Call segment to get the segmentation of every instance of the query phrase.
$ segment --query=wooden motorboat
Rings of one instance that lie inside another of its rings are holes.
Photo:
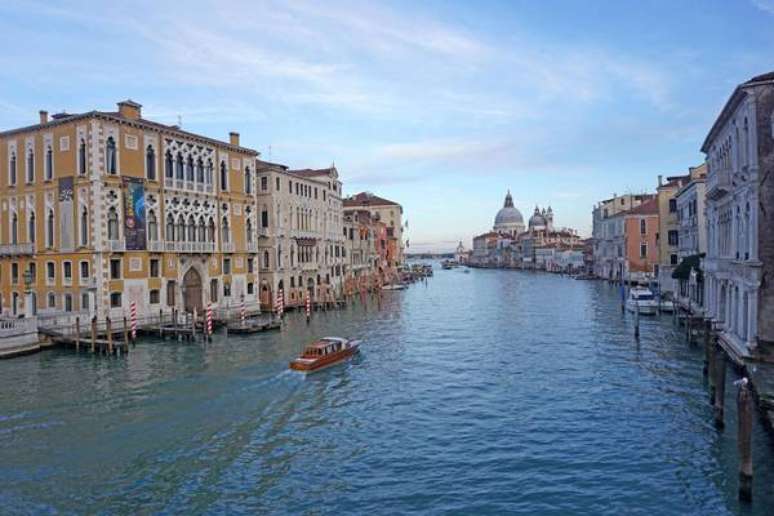
[[[649,289],[641,287],[634,287],[630,289],[629,297],[626,301],[626,307],[629,312],[638,312],[644,315],[655,315],[658,311],[658,304],[653,293]]]
[[[359,348],[360,342],[356,340],[350,340],[338,337],[325,337],[314,342],[308,345],[300,357],[290,362],[290,369],[303,372],[313,372],[334,365],[347,359],[359,352]]]

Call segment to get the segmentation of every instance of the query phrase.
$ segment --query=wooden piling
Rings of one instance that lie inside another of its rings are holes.
[[[159,335],[162,340],[164,336],[163,331],[163,311],[160,307],[159,312]]]
[[[75,326],[75,347],[77,353],[79,351],[80,341],[80,319],[77,315],[76,317]]]
[[[690,346],[692,338],[691,332],[692,332],[691,326],[692,322],[690,312],[686,312],[686,341]]]
[[[716,359],[716,345],[717,341],[716,338],[711,338],[709,343],[708,350],[707,364],[708,366],[708,383],[709,387],[710,403],[714,405],[715,395],[715,383],[716,377],[715,373]]]
[[[129,337],[127,321],[127,317],[123,315],[123,327],[124,347],[124,351],[128,353],[129,347]]]
[[[114,353],[113,352],[112,333],[111,321],[109,317],[106,317],[107,344],[107,352],[110,354]]]
[[[96,315],[92,317],[91,324],[91,353],[95,353],[96,349],[96,345],[97,323],[97,319]]]
[[[172,312],[173,324],[173,338],[177,340],[178,340],[178,331],[177,327],[178,323],[178,316],[177,318],[178,313],[176,309],[173,308]]]
[[[640,318],[639,307],[638,303],[635,304],[634,317],[635,325],[634,334],[636,339],[639,339],[640,335]]]
[[[716,360],[714,368],[715,380],[715,392],[714,415],[715,425],[719,428],[724,428],[724,406],[725,394],[726,372],[726,367],[725,354],[722,349],[716,349]]]
[[[706,319],[705,322],[704,345],[704,354],[703,373],[704,377],[708,375],[709,352],[709,348],[711,344],[712,323],[710,319]]]
[[[196,324],[197,312],[195,307],[194,307],[192,312],[191,331],[191,341],[195,343],[196,337]]]
[[[740,501],[752,501],[752,484],[753,474],[752,451],[751,443],[752,435],[753,402],[751,392],[746,378],[742,379],[737,396],[738,428],[739,475],[739,489],[738,493]]]

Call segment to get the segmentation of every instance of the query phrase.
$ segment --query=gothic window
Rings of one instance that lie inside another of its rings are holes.
[[[46,232],[46,243],[47,247],[52,248],[54,245],[54,214],[53,210],[49,210],[47,219]]]
[[[200,183],[204,183],[205,178],[204,173],[204,166],[202,161],[200,157],[197,161],[196,170],[196,181]]]
[[[175,239],[174,223],[172,218],[173,217],[169,216],[167,217],[166,232],[165,239],[168,241],[174,241]]]
[[[151,241],[158,241],[158,223],[156,215],[154,211],[150,211],[148,215],[148,239]]]
[[[263,267],[268,269],[270,265],[270,256],[268,251],[264,251],[263,256]]]
[[[119,240],[119,230],[118,215],[117,211],[115,207],[111,207],[108,212],[108,240]]]
[[[268,227],[269,223],[268,216],[268,212],[267,208],[263,207],[261,214],[261,227],[266,228]]]
[[[214,221],[211,217],[209,220],[208,229],[208,239],[209,241],[214,243],[215,241],[215,225]]]
[[[224,243],[228,243],[230,241],[229,228],[228,220],[225,216],[222,220],[221,237],[222,242]]]
[[[165,155],[165,177],[171,179],[174,177],[173,164],[173,158],[171,153],[168,149]]]
[[[228,175],[227,166],[225,162],[221,162],[220,171],[220,187],[221,191],[226,191],[228,187]]]
[[[116,174],[116,145],[115,141],[112,136],[108,138],[106,144],[106,166],[108,174]]]
[[[246,240],[249,244],[253,242],[253,230],[252,223],[251,219],[247,219],[246,224]]]
[[[79,175],[86,175],[86,144],[85,140],[81,139],[80,141],[78,158],[79,164]]]
[[[36,225],[35,215],[34,212],[30,214],[28,221],[28,241],[31,243],[35,243]]]
[[[250,194],[252,193],[252,175],[249,167],[246,167],[245,174],[245,193]]]
[[[13,213],[11,223],[11,244],[18,244],[18,217],[16,213]]]
[[[15,185],[17,180],[17,161],[15,152],[12,151],[9,164],[9,185]]]
[[[150,180],[156,180],[156,161],[155,152],[152,146],[148,144],[146,151],[146,168],[147,178]]]
[[[196,228],[195,221],[193,215],[189,216],[187,228],[188,234],[188,241],[193,242],[197,241],[196,240]]]
[[[51,146],[47,146],[45,161],[45,167],[44,176],[47,181],[53,179],[53,152]]]
[[[27,182],[30,183],[34,182],[34,154],[32,149],[29,149],[27,156],[27,163],[26,161],[27,169]]]
[[[189,156],[186,163],[186,181],[191,182],[195,181],[194,180],[194,166],[193,157]]]
[[[183,159],[182,154],[178,153],[176,159],[176,172],[175,177],[179,180],[183,180],[184,178],[184,167],[183,163],[184,163]]]
[[[206,242],[208,240],[207,237],[206,225],[205,224],[204,218],[200,218],[199,220],[198,231],[198,240],[202,242]]]
[[[178,216],[176,232],[177,234],[177,241],[183,242],[186,240],[185,223],[183,215],[182,214]]]
[[[213,181],[213,164],[211,160],[208,160],[207,164],[206,173],[206,184],[211,185],[212,185]]]
[[[751,253],[751,247],[750,243],[752,242],[751,228],[750,205],[748,201],[745,208],[744,232],[745,236],[744,251],[744,259],[749,261]]]

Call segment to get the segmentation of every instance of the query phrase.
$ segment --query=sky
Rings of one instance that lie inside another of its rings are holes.
[[[736,84],[774,69],[774,0],[568,1],[440,1],[352,2],[299,0],[184,2],[24,2],[0,0],[0,130],[36,123],[38,110],[61,111],[113,110],[117,101],[130,98],[142,104],[144,117],[226,141],[231,130],[240,132],[242,145],[258,150],[264,159],[297,168],[321,168],[336,163],[347,195],[367,190],[403,204],[410,251],[446,251],[490,229],[509,188],[526,221],[536,205],[553,207],[556,225],[573,228],[589,236],[593,203],[615,194],[655,191],[658,175],[677,175],[702,162],[701,143]]]

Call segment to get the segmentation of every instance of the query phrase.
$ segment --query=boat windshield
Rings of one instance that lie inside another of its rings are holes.
[[[646,301],[655,299],[653,294],[637,294],[635,298],[637,300],[639,300]]]

